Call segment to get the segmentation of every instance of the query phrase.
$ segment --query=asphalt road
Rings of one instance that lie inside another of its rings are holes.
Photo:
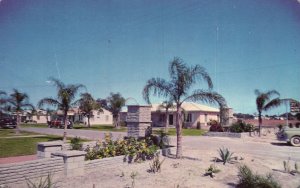
[[[287,145],[285,142],[274,140],[276,139],[252,138],[245,139],[239,138],[211,137],[204,136],[184,136],[183,139],[183,148],[185,149],[200,150],[204,152],[211,151],[217,152],[218,148],[224,147],[228,148],[236,154],[241,153],[249,154],[254,155],[258,157],[274,158],[282,160],[286,160],[289,158],[296,161],[300,161],[300,147],[295,147]],[[85,130],[67,129],[67,135],[73,137],[77,136],[78,137],[85,138],[93,140],[103,139],[105,131]],[[63,129],[45,128],[22,128],[22,130],[44,134],[63,135]],[[114,139],[128,135],[126,132],[111,132]],[[176,137],[171,137],[171,144],[176,146]]]

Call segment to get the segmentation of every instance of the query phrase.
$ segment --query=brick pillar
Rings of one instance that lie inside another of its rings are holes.
[[[51,153],[61,151],[62,149],[63,142],[61,141],[53,141],[51,142],[39,142],[37,145],[37,158],[41,159],[42,158],[49,158],[51,157]]]
[[[145,137],[146,131],[148,127],[151,127],[151,106],[145,106],[133,105],[129,105],[126,119],[128,131],[127,134],[128,137],[133,137],[137,138],[141,137]]]
[[[53,153],[52,152],[52,157],[62,157],[64,162],[64,174],[66,177],[70,177],[81,176],[85,174],[84,171],[84,165],[86,152],[82,151],[79,151],[73,150],[71,151],[64,151]]]

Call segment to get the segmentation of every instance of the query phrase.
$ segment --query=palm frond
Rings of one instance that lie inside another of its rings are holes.
[[[227,107],[227,104],[225,98],[216,92],[207,91],[203,90],[195,90],[192,95],[189,96],[185,98],[182,102],[183,103],[185,101],[191,101],[195,102],[199,101],[211,104],[217,104],[221,107]]]
[[[61,90],[61,89],[65,88],[65,84],[59,80],[53,77],[50,77],[49,79],[54,85],[57,89],[57,90]]]
[[[273,108],[280,106],[282,104],[282,100],[278,99],[280,98],[276,98],[272,100],[265,105],[263,109],[265,111],[267,111]]]
[[[61,106],[61,103],[58,101],[52,98],[43,98],[45,99],[41,99],[38,103],[38,107],[40,108],[45,105],[47,104],[48,105],[57,107]]]
[[[165,80],[161,78],[153,78],[149,80],[148,80],[146,85],[145,86],[143,90],[143,97],[146,102],[150,104],[150,101],[149,96],[152,92],[154,96],[170,97],[174,97],[174,95],[172,89],[172,84],[171,84]]]
[[[195,66],[190,68],[190,75],[192,78],[194,80],[198,78],[198,79],[206,81],[207,84],[209,89],[213,89],[213,84],[211,79],[205,68],[199,65],[197,65]]]
[[[0,95],[5,95],[8,94],[4,91],[0,90]]]

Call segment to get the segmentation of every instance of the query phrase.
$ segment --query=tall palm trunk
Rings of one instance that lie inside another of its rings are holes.
[[[17,111],[17,116],[16,127],[16,131],[15,132],[18,136],[20,133],[20,119],[21,121],[20,117],[20,113],[21,112]]]
[[[177,103],[176,117],[176,121],[177,137],[177,145],[176,158],[182,158],[182,132],[181,115],[181,109],[179,105]]]
[[[169,117],[169,113],[168,108],[166,108],[166,112],[165,125],[165,132],[168,133]]]
[[[259,125],[259,138],[261,135],[261,129],[262,121],[261,112],[258,113]]]
[[[117,129],[121,128],[119,126],[119,116],[118,115],[114,115],[113,118],[114,127]]]
[[[64,129],[63,138],[63,142],[66,143],[67,139],[67,111],[65,111],[64,114]]]

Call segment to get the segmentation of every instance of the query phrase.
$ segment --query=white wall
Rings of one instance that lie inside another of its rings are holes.
[[[99,125],[97,124],[106,125],[111,125],[113,124],[113,120],[111,112],[108,111],[103,109],[103,112],[100,112],[96,110],[93,111],[93,117],[90,117],[90,124],[93,125]],[[88,119],[87,117],[83,117],[83,120],[84,124],[88,125]]]

